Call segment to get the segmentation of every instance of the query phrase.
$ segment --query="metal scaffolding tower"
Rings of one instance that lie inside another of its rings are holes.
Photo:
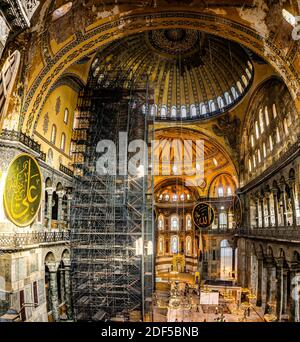
[[[91,74],[88,84],[78,97],[78,108],[73,135],[73,153],[75,176],[72,209],[71,214],[72,274],[73,302],[75,319],[93,321],[114,319],[118,317],[125,320],[143,319],[151,310],[154,277],[153,202],[151,187],[151,177],[145,176],[135,177],[128,175],[120,176],[117,169],[117,174],[101,176],[97,173],[96,164],[100,154],[96,152],[97,143],[104,139],[112,140],[119,149],[118,132],[128,132],[128,141],[135,139],[147,139],[147,120],[141,110],[142,101],[147,102],[148,96],[146,90],[135,90],[129,76],[116,71],[103,74],[101,82]]]

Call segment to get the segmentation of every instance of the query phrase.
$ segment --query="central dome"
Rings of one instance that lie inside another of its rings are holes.
[[[181,41],[185,38],[186,34],[186,30],[180,28],[178,29],[169,29],[165,30],[165,35],[168,40],[175,42]]]
[[[150,31],[145,34],[145,39],[150,49],[166,58],[177,58],[190,55],[195,54],[199,52],[200,46],[200,42],[201,32],[193,30],[187,30],[178,28],[176,29],[170,29]]]
[[[158,119],[168,119],[172,120],[181,119],[205,119],[223,113],[238,103],[246,93],[252,82],[254,69],[247,52],[240,45],[216,36],[207,34],[200,31],[178,28],[174,29],[154,30],[129,36],[108,45],[96,56],[92,66],[92,76],[99,86],[109,87],[111,83],[107,80],[115,73],[123,84],[135,84],[139,89],[146,88],[146,74],[150,82],[150,88],[154,94],[151,109],[151,114],[156,115]],[[125,82],[129,77],[131,82]]]

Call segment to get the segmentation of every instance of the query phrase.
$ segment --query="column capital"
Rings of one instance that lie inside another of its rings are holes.
[[[48,268],[50,273],[56,273],[59,267],[59,263],[55,262],[48,262],[50,263],[46,263],[46,265]]]
[[[46,191],[48,195],[53,195],[54,189],[55,188],[50,187],[46,187],[45,190]]]
[[[64,266],[67,268],[71,267],[71,260],[69,259],[63,259]]]
[[[58,190],[60,191],[56,191],[56,193],[59,199],[60,198],[64,198],[62,197],[66,194],[65,190]]]

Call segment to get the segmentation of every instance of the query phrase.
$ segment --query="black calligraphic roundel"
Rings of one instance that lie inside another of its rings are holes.
[[[214,221],[215,215],[213,208],[208,204],[206,203],[200,203],[195,206],[195,207],[193,211],[193,219],[195,226],[199,228],[199,229],[206,228],[210,227]]]

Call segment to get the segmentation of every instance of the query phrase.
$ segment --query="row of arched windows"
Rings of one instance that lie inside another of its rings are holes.
[[[55,145],[56,144],[57,134],[57,128],[55,124],[52,125],[51,134],[51,143]],[[65,152],[66,146],[66,137],[65,133],[63,133],[61,134],[60,145],[60,149],[64,152]]]
[[[170,108],[166,105],[162,105],[159,109],[155,104],[150,106],[149,110],[150,116],[157,116],[160,111],[160,118],[167,118],[169,111],[171,118],[181,117],[182,118],[186,118],[189,111],[190,117],[204,116],[208,114],[216,112],[225,108],[235,103],[244,92],[248,86],[252,77],[253,66],[248,60],[248,66],[245,70],[245,73],[236,84],[232,85],[230,89],[221,96],[217,97],[214,101],[213,99],[206,102],[207,103],[201,102],[200,104],[182,105],[178,108],[178,107],[174,105]],[[146,106],[141,107],[144,114],[146,113]]]
[[[267,128],[270,126],[270,116],[269,111],[267,105],[264,109],[260,109],[257,120],[254,123],[253,131],[250,136],[250,145],[252,149],[252,153],[250,153],[248,161],[248,167],[250,172],[256,168],[273,150],[275,144],[280,144],[284,135],[288,136],[289,132],[289,128],[292,121],[289,113],[282,121],[278,121],[276,126],[275,131]],[[277,109],[274,103],[272,106],[272,113],[274,121],[277,117]],[[257,147],[255,150],[255,145]]]
[[[158,197],[158,201],[162,202],[160,201],[169,202],[170,200],[173,202],[175,202],[182,201],[180,202],[189,201],[191,200],[191,196],[192,195],[183,193],[179,195],[176,193],[171,194],[167,193],[163,193],[165,194],[160,194]]]
[[[177,235],[173,235],[172,237],[171,235],[170,246],[170,253],[173,254],[177,254],[184,251],[180,250],[179,242],[179,238]],[[165,240],[163,236],[160,236],[158,240],[158,254],[163,255],[161,254],[169,253],[168,243],[166,242],[165,244]],[[188,255],[192,255],[192,240],[191,236],[187,236],[185,240],[185,254]]]
[[[179,216],[176,214],[175,214],[171,216],[170,221],[171,231],[176,231],[180,230],[180,223]],[[191,230],[192,228],[192,218],[190,214],[187,214],[185,218],[185,229],[187,230]],[[165,230],[165,218],[161,213],[158,218],[158,229],[161,230]]]

